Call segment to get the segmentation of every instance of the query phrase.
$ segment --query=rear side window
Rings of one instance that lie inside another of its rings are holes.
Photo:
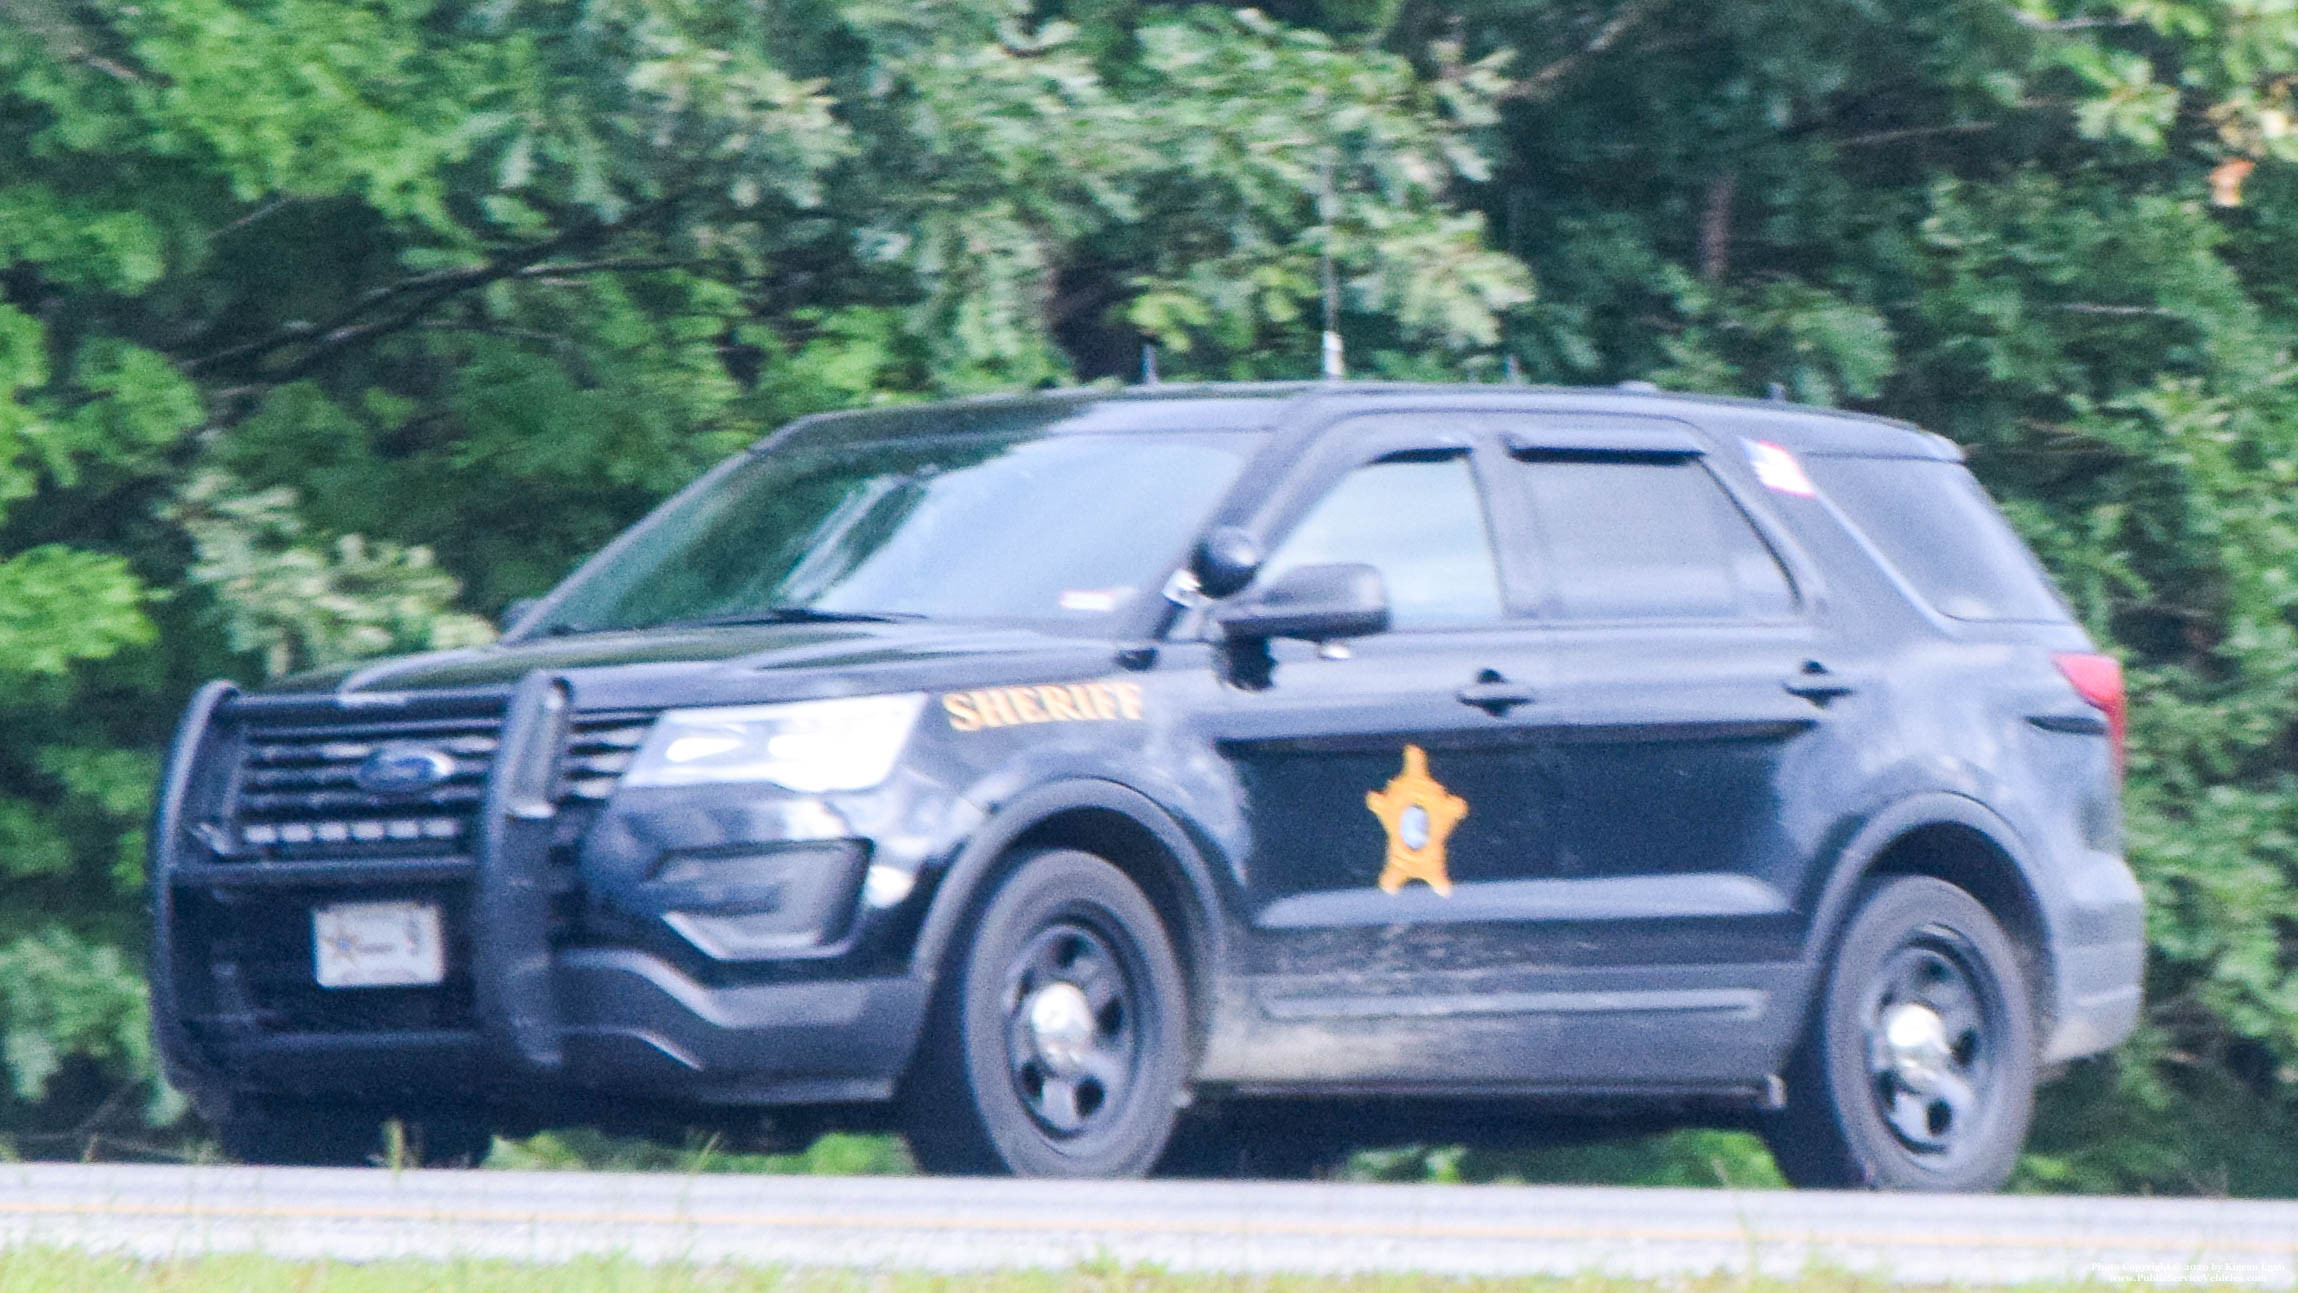
[[[1804,461],[1822,492],[1878,550],[1885,560],[1935,610],[1953,618],[1975,621],[2063,621],[2069,616],[2035,559],[1990,502],[1971,473],[1957,463],[1933,460],[1812,456]]]
[[[1562,453],[1519,457],[1515,473],[1529,501],[1540,534],[1549,592],[1543,618],[1572,621],[1776,619],[1794,613],[1793,588],[1773,553],[1732,499],[1698,461],[1689,457],[1623,457]]]

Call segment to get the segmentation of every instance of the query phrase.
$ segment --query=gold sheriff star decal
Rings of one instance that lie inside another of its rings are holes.
[[[1377,883],[1383,892],[1396,893],[1412,880],[1421,880],[1441,896],[1450,896],[1452,888],[1446,868],[1446,839],[1468,812],[1467,803],[1429,775],[1425,751],[1413,744],[1404,748],[1404,768],[1380,790],[1366,793],[1366,805],[1381,823],[1388,837],[1386,864]]]

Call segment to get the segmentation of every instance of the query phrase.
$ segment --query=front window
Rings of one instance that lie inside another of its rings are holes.
[[[750,459],[664,515],[616,558],[582,572],[535,634],[841,618],[951,618],[1099,627],[1145,592],[1177,559],[1260,440],[1240,433],[1046,433],[1032,431],[899,437],[850,444],[808,439]]]
[[[1400,630],[1461,627],[1499,622],[1504,614],[1496,566],[1477,482],[1465,455],[1442,451],[1393,455],[1349,472],[1319,501],[1269,557],[1259,578],[1265,583],[1299,566],[1339,562],[1370,564],[1381,572],[1390,602],[1392,626]]]

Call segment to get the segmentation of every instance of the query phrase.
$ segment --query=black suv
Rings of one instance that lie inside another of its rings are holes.
[[[1334,384],[1088,390],[806,418],[702,477],[520,614],[499,643],[200,692],[172,750],[151,842],[154,1016],[167,1068],[242,1158],[361,1161],[385,1118],[403,1119],[432,1161],[475,1151],[487,1133],[566,1120],[798,1137],[825,1126],[897,1126],[928,1169],[1058,1175],[1295,1169],[1342,1144],[1398,1137],[1508,1140],[1601,1118],[1759,1125],[1796,1183],[1986,1190],[2011,1171],[2040,1074],[2116,1043],[2134,1026],[2143,943],[2139,891],[2118,850],[2121,684],[1943,439],[1875,417],[1640,391]]]

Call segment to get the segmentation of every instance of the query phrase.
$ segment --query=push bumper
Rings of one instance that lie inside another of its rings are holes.
[[[870,977],[836,977],[822,964],[800,977],[731,985],[702,982],[662,956],[635,949],[551,946],[552,899],[568,878],[554,873],[554,774],[570,721],[567,687],[539,672],[526,678],[507,699],[463,697],[457,704],[502,712],[496,751],[467,857],[303,862],[229,860],[189,829],[233,757],[229,728],[243,709],[275,718],[293,709],[330,706],[331,698],[243,699],[229,685],[212,685],[196,698],[174,743],[151,830],[152,1014],[158,1047],[170,1082],[197,1096],[260,1092],[433,1105],[461,1102],[538,1106],[597,1092],[658,1101],[752,1105],[875,1100],[889,1096],[920,1030],[931,984],[889,969]],[[251,1012],[234,1013],[232,983],[221,981],[192,933],[204,918],[271,905],[281,910],[284,928],[321,892],[439,897],[448,912],[448,936],[468,967],[467,1005],[387,1028],[267,1030]]]

